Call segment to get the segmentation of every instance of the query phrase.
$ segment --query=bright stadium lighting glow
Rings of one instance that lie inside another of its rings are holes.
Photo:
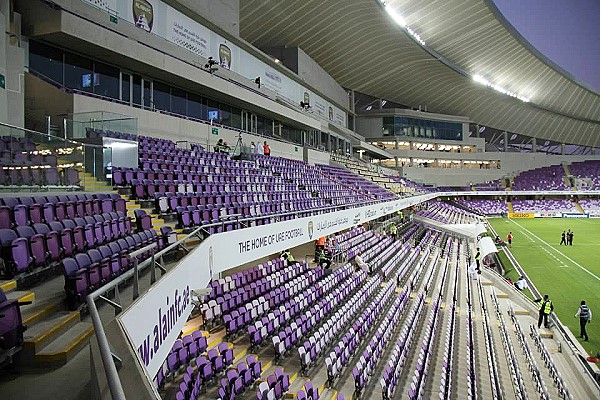
[[[529,98],[510,91],[503,87],[499,85],[493,83],[482,76],[477,74],[472,76],[473,81],[482,84],[495,90],[501,93],[518,99],[524,102],[529,102],[530,100]]]
[[[406,24],[402,16],[401,16],[392,8],[389,5],[385,4],[384,7],[386,11],[395,22],[402,27],[406,27]]]

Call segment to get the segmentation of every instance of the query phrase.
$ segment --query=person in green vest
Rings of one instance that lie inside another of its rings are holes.
[[[539,311],[538,328],[539,329],[544,321],[544,328],[549,328],[548,319],[549,314],[553,311],[554,308],[552,302],[549,298],[549,295],[546,294],[540,302],[538,310]]]
[[[293,256],[288,248],[281,253],[281,259],[282,259],[286,262],[286,266],[289,266],[298,263]]]
[[[390,227],[390,234],[393,238],[395,242],[397,238],[397,228],[395,224],[396,223],[392,223]]]
[[[479,270],[480,270],[480,258],[481,260],[480,250],[481,249],[477,248],[477,252],[475,256],[476,265],[476,269]]]
[[[319,265],[324,268],[327,269],[331,267],[331,256],[329,255],[328,254],[324,248],[321,248],[319,251],[317,260]]]

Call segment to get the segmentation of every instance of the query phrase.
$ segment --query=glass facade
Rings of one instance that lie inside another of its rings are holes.
[[[462,140],[462,124],[458,123],[439,121],[428,120],[402,116],[383,117],[383,136],[401,136],[417,138],[423,138],[447,140]]]
[[[329,151],[349,151],[351,146],[350,142],[324,132],[308,132],[281,123],[270,118],[244,111],[238,108],[168,84],[109,65],[48,45],[30,41],[29,46],[29,70],[56,84],[83,92],[101,96],[127,104],[131,106],[172,113],[181,116],[206,121],[213,121],[222,125],[248,131],[266,136],[277,136],[288,141]]]

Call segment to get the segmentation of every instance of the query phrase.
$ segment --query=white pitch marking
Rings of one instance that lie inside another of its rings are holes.
[[[544,244],[552,249],[561,255],[566,259],[576,266],[583,270],[593,277],[598,280],[600,280],[600,277],[599,277],[589,270],[572,259],[557,249],[552,247],[546,242],[540,238],[532,232],[525,228],[514,220],[510,220],[512,222],[518,226],[523,230],[524,230]]]

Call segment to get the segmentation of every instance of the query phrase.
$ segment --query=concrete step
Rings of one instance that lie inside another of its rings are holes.
[[[10,291],[15,290],[17,286],[17,281],[15,280],[0,280],[0,289],[1,289],[6,293]]]
[[[24,334],[24,348],[29,355],[34,355],[48,344],[54,340],[80,321],[80,314],[77,312],[68,312],[63,311],[48,315],[28,327]]]
[[[33,302],[35,299],[35,293],[30,291],[16,291],[14,290],[7,293],[5,293],[8,300],[17,300],[20,302]]]
[[[33,306],[26,306],[21,308],[23,324],[27,326],[30,326],[48,316],[54,313],[60,309],[61,305],[58,301],[54,303],[50,303],[37,307]]]
[[[132,201],[128,201],[126,204],[126,209],[128,210],[132,210],[141,209],[141,206],[138,204]]]
[[[93,324],[86,322],[78,322],[54,340],[50,342],[40,351],[35,354],[36,365],[48,367],[50,366],[55,367],[66,364],[71,359],[88,343],[89,338],[93,335],[94,331]]]

